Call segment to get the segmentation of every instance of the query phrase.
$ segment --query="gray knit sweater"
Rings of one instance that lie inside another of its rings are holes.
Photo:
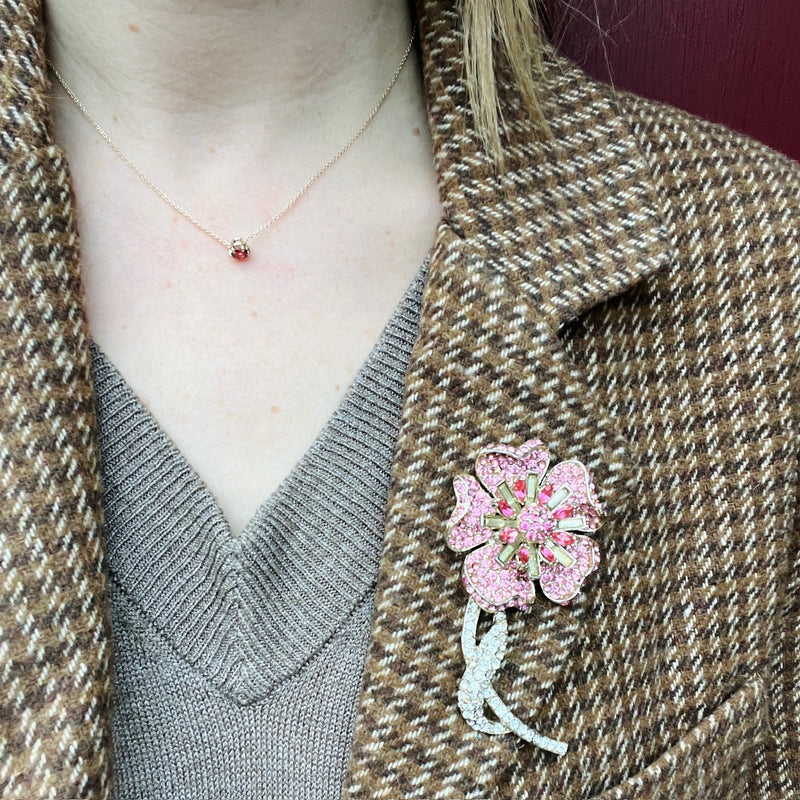
[[[261,507],[241,539],[234,539],[213,496],[99,349],[93,349],[105,490],[104,499],[115,662],[113,733],[117,800],[323,800],[339,796],[346,766],[369,631],[374,581],[380,550],[391,461],[399,423],[403,378],[416,334],[424,265],[336,412],[309,450],[274,494]]]

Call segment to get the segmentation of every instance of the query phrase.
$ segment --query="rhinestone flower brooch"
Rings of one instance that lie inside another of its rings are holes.
[[[493,735],[513,733],[522,739],[560,756],[566,752],[567,744],[543,736],[513,715],[491,684],[502,664],[507,646],[506,608],[527,609],[536,596],[535,581],[546,598],[566,606],[579,592],[586,578],[599,567],[600,555],[597,542],[576,532],[591,532],[598,529],[603,508],[597,496],[591,474],[583,464],[572,459],[550,467],[550,455],[540,440],[529,440],[518,448],[494,443],[480,451],[476,460],[475,477],[461,474],[454,479],[456,506],[448,523],[447,544],[453,551],[466,552],[462,578],[469,597],[465,614],[461,642],[466,668],[459,687],[458,703],[465,720],[475,731]],[[478,643],[477,630],[482,609],[493,615],[492,625]],[[486,717],[485,706],[493,712],[495,720]]]

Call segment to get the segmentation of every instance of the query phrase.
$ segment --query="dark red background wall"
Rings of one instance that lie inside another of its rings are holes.
[[[550,34],[562,51],[594,76],[631,91],[675,105],[748,134],[800,160],[800,0],[547,0]]]

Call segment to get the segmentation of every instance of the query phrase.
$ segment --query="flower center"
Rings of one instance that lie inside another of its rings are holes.
[[[528,541],[532,543],[543,544],[553,533],[555,526],[552,512],[546,506],[542,507],[537,503],[525,505],[518,516],[518,527]]]
[[[504,546],[495,558],[504,567],[516,556],[522,566],[526,565],[532,578],[537,579],[539,575],[538,557],[533,557],[528,542],[546,561],[568,567],[574,563],[574,557],[564,548],[574,543],[574,537],[565,531],[582,528],[585,520],[581,517],[572,517],[572,508],[561,507],[572,492],[566,485],[555,491],[552,485],[540,486],[540,477],[534,473],[529,473],[526,479],[515,481],[513,488],[503,481],[496,489],[498,515],[483,516],[482,525],[499,530],[498,538]]]

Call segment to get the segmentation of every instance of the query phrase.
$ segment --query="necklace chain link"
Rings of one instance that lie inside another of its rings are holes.
[[[253,239],[270,228],[287,213],[306,193],[355,143],[366,130],[379,111],[397,82],[410,55],[416,33],[415,26],[401,60],[389,83],[363,123],[353,135],[318,169],[305,182],[286,204],[248,235],[230,240],[208,227],[165,192],[130,159],[90,113],[52,63],[48,63],[58,81],[79,110],[100,136],[118,157],[156,194],[166,203],[203,233],[228,249],[230,255],[238,260],[245,260],[250,254],[248,243]]]

